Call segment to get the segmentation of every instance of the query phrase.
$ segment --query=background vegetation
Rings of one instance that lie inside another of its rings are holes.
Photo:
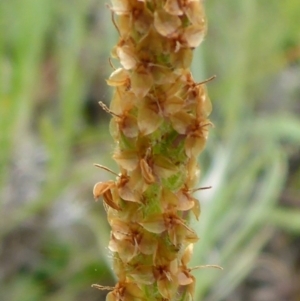
[[[109,232],[102,204],[93,202],[92,189],[94,183],[111,176],[91,166],[95,161],[115,168],[110,156],[113,146],[108,130],[108,117],[98,106],[98,101],[109,102],[111,91],[106,87],[105,80],[111,72],[108,62],[109,52],[116,40],[116,31],[110,20],[110,14],[103,0],[1,0],[0,5],[0,236],[0,291],[2,301],[51,301],[102,300],[106,294],[90,288],[91,283],[113,284],[109,254],[106,248]],[[213,185],[212,190],[200,192],[198,196],[202,204],[202,215],[200,223],[192,223],[202,237],[194,252],[194,264],[219,264],[226,269],[222,272],[215,270],[201,270],[194,273],[197,278],[197,300],[213,301],[230,300],[280,301],[285,300],[300,300],[300,106],[300,4],[298,0],[279,1],[275,0],[210,0],[205,2],[209,23],[208,37],[195,54],[193,68],[196,79],[200,81],[214,74],[218,78],[208,85],[214,108],[211,118],[216,127],[211,132],[208,147],[201,157],[202,173],[202,185]]]

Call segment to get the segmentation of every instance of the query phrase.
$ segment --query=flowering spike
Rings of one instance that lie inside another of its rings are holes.
[[[215,75],[199,83],[194,81],[190,69],[194,48],[201,43],[206,32],[206,22],[202,0],[111,0],[112,21],[119,34],[119,41],[113,49],[111,55],[120,62],[120,68],[113,68],[113,72],[107,80],[108,85],[114,87],[114,94],[109,108],[100,101],[101,108],[111,115],[110,132],[116,142],[113,157],[120,170],[118,174],[99,164],[94,165],[113,174],[117,179],[95,184],[94,191],[94,199],[103,198],[111,231],[108,249],[113,253],[113,265],[118,281],[115,287],[92,285],[101,290],[111,290],[107,295],[106,301],[160,301],[193,300],[195,278],[191,273],[194,269],[219,266],[198,266],[194,268],[187,267],[192,255],[193,245],[199,239],[189,224],[190,217],[194,215],[198,221],[200,214],[200,202],[191,195],[196,191],[208,189],[212,187],[193,188],[197,183],[200,170],[198,166],[198,156],[204,149],[211,124],[208,118],[212,108],[205,84],[213,80]]]

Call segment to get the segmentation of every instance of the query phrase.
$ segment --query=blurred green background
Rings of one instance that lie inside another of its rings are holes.
[[[112,71],[108,63],[109,51],[117,40],[116,31],[110,20],[110,13],[103,0],[0,0],[0,264],[0,301],[89,301],[104,300],[106,293],[90,288],[91,284],[113,285],[115,280],[110,266],[110,255],[107,249],[109,230],[101,202],[94,203],[92,193],[94,182],[112,178],[110,174],[93,167],[94,161],[115,168],[111,158],[113,143],[108,131],[109,118],[98,105],[99,100],[108,103],[112,94],[105,81]],[[202,205],[201,223],[191,222],[202,238],[195,248],[193,265],[220,264],[225,270],[195,270],[197,281],[196,300],[215,301],[300,301],[300,68],[300,0],[279,1],[275,0],[210,0],[205,2],[209,25],[208,36],[200,48],[196,50],[192,69],[198,82],[216,73],[217,79],[207,85],[214,108],[211,118],[215,126],[211,133],[207,148],[201,157],[202,185],[213,185],[211,190],[201,191],[198,195]]]

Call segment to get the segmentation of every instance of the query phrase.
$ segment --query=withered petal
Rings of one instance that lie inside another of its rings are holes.
[[[96,200],[101,196],[107,191],[116,186],[115,182],[110,180],[111,181],[103,182],[99,182],[94,185],[93,192],[94,197]]]
[[[178,96],[174,95],[168,98],[167,99],[164,105],[164,113],[167,115],[172,115],[176,113],[181,110],[184,104],[184,100]]]
[[[204,28],[199,28],[195,26],[190,26],[184,29],[184,37],[187,42],[188,46],[192,48],[196,48],[203,40],[205,35],[205,30],[202,29]]]
[[[110,75],[109,79],[106,80],[107,84],[111,86],[121,86],[125,84],[128,80],[129,78],[128,74],[126,70],[122,68],[118,68]]]
[[[128,240],[119,240],[121,241],[117,241],[118,247],[118,253],[121,259],[124,263],[127,263],[131,261],[137,254],[138,256],[138,251],[137,247]]]
[[[145,97],[151,88],[153,84],[153,79],[152,75],[148,72],[140,72],[136,71],[131,74],[131,89],[134,94],[138,97],[141,98]]]
[[[154,26],[159,33],[164,36],[168,36],[174,33],[181,25],[181,23],[180,18],[174,15],[169,14],[169,13],[162,9],[159,9],[155,11],[154,16]]]
[[[149,255],[154,254],[155,251],[157,247],[157,241],[155,237],[153,237],[153,234],[145,231],[139,244],[139,246],[140,252],[146,255]]]
[[[155,178],[152,171],[151,167],[150,167],[145,159],[141,159],[140,162],[140,167],[142,176],[144,180],[147,184],[151,184],[155,182]]]
[[[123,186],[118,189],[120,197],[124,200],[127,201],[139,203],[142,203],[140,199],[141,199],[141,195],[136,191],[132,190],[129,186],[130,185],[126,185],[124,186]]]
[[[135,298],[139,299],[140,300],[145,300],[145,296],[144,293],[139,287],[136,283],[131,282],[129,283],[130,282],[126,283],[126,288],[124,296],[124,301],[129,301],[136,300]]]
[[[194,202],[193,198],[185,193],[181,192],[178,192],[177,194],[178,198],[178,202],[177,209],[181,211],[186,211],[194,207]]]
[[[193,156],[193,157],[197,157],[201,152],[204,148],[206,143],[206,139],[204,137],[188,136],[185,141],[185,150],[186,154],[189,158]]]
[[[148,266],[144,265],[139,265],[135,267],[134,268],[130,273],[130,274],[134,279],[140,283],[144,284],[149,285],[153,284],[155,281],[155,279],[152,271],[153,267],[149,265]]]
[[[173,192],[168,189],[164,187],[163,187],[160,200],[161,198],[162,207],[165,209],[169,208],[170,206],[175,207],[179,206],[178,205],[178,198]]]
[[[163,121],[163,117],[159,113],[155,112],[147,107],[146,106],[142,106],[139,108],[137,120],[139,129],[142,135],[148,135],[152,133],[159,128]]]
[[[138,61],[135,54],[134,48],[129,46],[130,45],[125,45],[121,47],[117,47],[116,52],[124,69],[128,70],[133,69],[136,67]]]
[[[172,66],[173,64],[174,68],[184,68],[182,69],[188,68],[191,64],[193,56],[193,53],[191,49],[189,48],[181,48],[176,51],[172,52],[170,56],[171,58]]]
[[[139,161],[138,158],[137,154],[135,151],[127,150],[118,150],[114,153],[113,157],[116,162],[123,168],[126,170],[131,171],[133,171],[137,166]]]
[[[189,1],[188,5],[186,6],[185,13],[188,18],[193,25],[202,25],[204,28],[205,26],[205,19],[203,5],[198,1]]]
[[[166,278],[162,278],[157,281],[157,286],[158,290],[162,296],[168,300],[172,300],[172,299],[176,293],[177,289],[177,283],[174,281],[170,281]]]
[[[116,292],[112,291],[108,293],[106,297],[106,301],[118,301],[115,293]]]
[[[118,15],[123,14],[128,14],[128,13],[130,10],[130,3],[129,1],[119,0],[112,0],[112,5],[111,9]]]
[[[115,218],[110,220],[110,224],[112,229],[112,233],[114,237],[118,239],[118,240],[127,239],[131,232],[129,227],[128,223],[125,222]]]
[[[147,219],[142,222],[140,222],[140,224],[143,228],[152,233],[160,234],[166,230],[166,228],[163,216],[160,214],[156,214],[154,215],[148,216]]]
[[[184,111],[182,111],[175,113],[176,114],[170,116],[171,124],[172,122],[172,127],[180,134],[186,134],[187,129],[188,127],[191,123],[193,119],[193,117],[189,114]]]
[[[201,208],[199,200],[195,199],[194,200],[194,207],[192,209],[193,214],[194,214],[196,219],[199,220],[199,219],[201,212]]]
[[[188,285],[192,283],[193,283],[193,279],[189,273],[185,273],[182,271],[178,273],[177,277],[179,285],[186,286],[184,285]]]
[[[137,121],[136,117],[135,117],[131,115],[127,115],[122,121],[119,125],[122,131],[126,137],[133,138],[137,137],[139,132],[138,130]]]
[[[116,200],[114,199],[112,195],[111,190],[106,190],[108,191],[104,192],[103,197],[104,202],[109,206],[114,209],[120,211],[118,210],[122,210],[121,209],[118,204]]]
[[[164,6],[165,11],[169,13],[170,14],[178,16],[183,15],[183,12],[181,8],[179,2],[178,4],[178,0],[166,0],[166,2]]]
[[[192,257],[193,251],[193,244],[189,244],[186,248],[181,259],[182,265],[185,266],[189,263]]]

